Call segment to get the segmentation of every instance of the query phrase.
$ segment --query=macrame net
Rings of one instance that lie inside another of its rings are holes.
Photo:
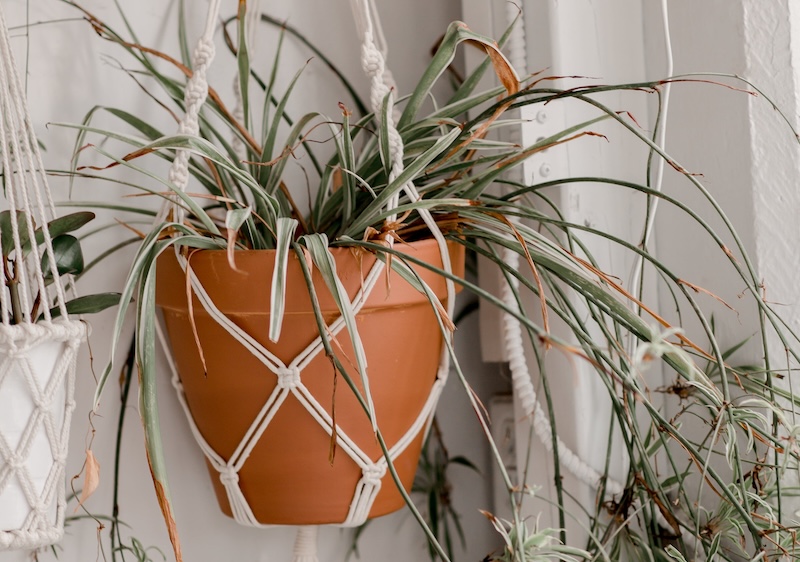
[[[0,291],[0,549],[32,549],[56,542],[62,537],[66,506],[64,476],[70,421],[75,404],[73,400],[77,351],[87,332],[83,322],[69,320],[65,304],[65,286],[58,274],[48,222],[55,218],[54,204],[11,50],[7,25],[0,5],[0,159],[3,189],[10,227],[0,230],[0,243],[5,253]],[[43,255],[49,265],[43,272]]]
[[[439,397],[449,372],[449,355],[447,346],[443,346],[438,373],[427,401],[409,430],[389,450],[388,458],[371,459],[341,428],[335,427],[332,418],[303,383],[303,370],[323,349],[322,337],[318,337],[290,362],[283,362],[222,313],[214,303],[193,271],[187,267],[187,259],[176,251],[178,263],[187,275],[193,292],[206,312],[274,374],[278,383],[230,458],[223,458],[208,444],[192,418],[178,373],[161,329],[158,334],[173,375],[172,380],[194,436],[210,464],[219,473],[235,520],[244,525],[261,527],[240,488],[238,474],[264,431],[288,396],[293,395],[329,436],[335,436],[338,447],[361,468],[362,475],[353,492],[353,497],[347,516],[341,525],[347,527],[358,526],[366,521],[389,465],[423,432],[427,432]],[[384,99],[389,98],[389,108],[394,106],[394,92],[391,75],[385,67],[385,48],[379,48],[376,42],[384,42],[372,0],[351,0],[362,43],[361,66],[370,79],[372,109],[379,117]],[[193,54],[193,72],[185,91],[186,114],[179,126],[180,134],[197,135],[199,131],[199,114],[208,94],[207,73],[214,56],[213,29],[217,21],[221,0],[211,0],[206,25]],[[388,130],[391,164],[390,183],[403,172],[404,143],[395,126],[393,115],[391,111],[383,124]],[[316,562],[316,528],[300,527],[294,554],[296,562]],[[386,267],[383,261],[377,259],[351,304],[356,314],[361,310]],[[185,191],[189,180],[187,151],[178,149],[168,179],[178,188]],[[451,262],[445,238],[428,210],[419,210],[420,215],[438,244],[444,270],[451,271]],[[454,284],[449,278],[446,282],[447,291],[446,314],[452,318],[455,297]],[[175,204],[162,208],[161,219],[172,213],[176,220],[182,220],[183,210]],[[345,327],[344,318],[338,317],[326,328],[333,338]],[[412,202],[421,199],[412,181],[403,186],[404,195]],[[399,203],[399,194],[388,203],[388,209],[395,209]],[[397,215],[387,217],[388,224],[396,221]],[[384,241],[391,247],[393,239],[388,235]]]

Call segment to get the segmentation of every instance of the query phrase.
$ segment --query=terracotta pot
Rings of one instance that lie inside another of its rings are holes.
[[[195,296],[193,305],[195,321],[208,368],[205,377],[188,315],[186,278],[171,251],[158,260],[157,304],[161,307],[191,414],[205,439],[217,453],[227,460],[277,384],[276,377],[208,315]],[[263,524],[328,524],[344,522],[362,471],[342,450],[329,462],[331,439],[291,393],[264,433],[239,473],[239,484],[257,520]],[[378,424],[390,448],[406,432],[421,411],[435,379],[444,340],[429,302],[393,271],[387,281],[380,279],[356,320],[367,355],[369,378]],[[297,256],[290,253],[287,281],[286,309],[281,338],[276,344],[269,341],[270,289],[275,253],[266,251],[236,252],[237,272],[229,267],[225,251],[198,251],[191,256],[190,266],[218,308],[266,348],[287,364],[318,336],[317,327]],[[382,456],[366,415],[340,375],[334,391],[334,372],[330,361],[321,353],[301,372],[302,382],[331,415],[335,407],[335,422],[375,461]],[[338,275],[352,299],[376,258],[368,253],[334,249]],[[403,499],[387,472],[369,517],[376,517],[402,508]],[[394,463],[406,490],[411,488],[422,444],[422,434]],[[438,247],[432,239],[407,245],[396,245],[397,249],[433,264],[441,266]],[[316,270],[313,281],[327,322],[339,316],[333,300]],[[346,330],[337,337],[340,361],[347,367],[356,363]],[[446,295],[444,279],[421,267],[416,270],[443,301]],[[231,508],[217,472],[209,467],[221,511],[231,517]],[[463,274],[464,254],[462,245],[450,244],[454,273]]]

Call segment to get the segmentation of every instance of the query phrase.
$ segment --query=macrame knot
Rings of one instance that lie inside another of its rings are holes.
[[[25,354],[25,350],[21,349],[17,346],[15,342],[12,342],[9,346],[5,351],[5,355],[10,359],[17,359]]]
[[[187,85],[186,95],[185,97],[187,106],[193,106],[198,105],[205,100],[208,90],[208,83],[204,80],[198,80],[192,79]]]
[[[237,485],[239,481],[239,476],[236,470],[233,467],[227,466],[220,471],[220,480],[226,488]]]
[[[40,502],[37,502],[33,507],[32,505],[33,512],[40,516],[47,516],[49,509],[50,509],[48,505]]]
[[[37,408],[43,412],[49,412],[52,406],[52,396],[46,395],[36,397],[35,402]]]
[[[60,450],[53,454],[53,460],[55,464],[60,465],[65,465],[67,456],[65,452],[64,452]]]
[[[6,464],[12,471],[16,471],[23,466],[23,461],[21,457],[20,457],[18,453],[14,452],[6,460]]]
[[[382,54],[370,43],[365,43],[362,48],[362,66],[365,72],[370,76],[380,77],[383,75],[385,67],[385,62]],[[365,37],[369,36],[371,34],[365,34]]]
[[[278,369],[277,374],[278,380],[278,386],[283,389],[292,389],[297,387],[300,383],[300,371],[295,367]]]
[[[372,465],[363,469],[362,473],[364,482],[367,484],[374,486],[379,486],[386,472],[386,465]]]
[[[197,45],[193,54],[194,58],[195,69],[202,67],[207,67],[213,59],[215,55],[215,43],[211,40],[200,40]]]
[[[170,169],[168,176],[169,181],[182,190],[185,190],[189,179],[188,167],[183,159],[179,156],[174,160],[173,165]]]

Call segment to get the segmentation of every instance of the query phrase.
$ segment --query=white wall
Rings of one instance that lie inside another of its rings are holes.
[[[98,39],[85,22],[66,22],[32,28],[30,37],[29,76],[31,106],[37,130],[48,148],[45,159],[52,168],[66,168],[75,133],[45,124],[51,122],[79,122],[94,104],[121,106],[135,113],[155,116],[165,133],[176,127],[116,66],[116,58],[125,60],[119,49]],[[256,530],[240,527],[218,511],[200,451],[196,449],[165,376],[161,381],[161,412],[176,515],[186,561],[252,560],[257,561],[289,559],[294,537],[293,529]],[[403,2],[378,1],[390,46],[389,62],[402,92],[407,92],[429,56],[429,51],[451,20],[459,18],[461,4],[456,0],[432,2],[416,0]],[[130,401],[123,442],[122,481],[120,492],[120,516],[127,525],[122,535],[136,537],[146,546],[156,546],[169,555],[169,545],[146,466],[134,391]],[[323,2],[316,0],[262,2],[264,8],[306,32],[353,80],[363,95],[368,83],[361,76],[355,32],[347,1]],[[102,369],[107,359],[112,313],[91,318],[93,368],[86,353],[79,364],[78,406],[73,427],[68,476],[79,473],[84,449],[91,437],[87,418],[94,389],[93,373]],[[392,560],[424,559],[427,555],[423,535],[407,512],[401,512],[373,522],[358,543],[362,560]],[[491,509],[489,478],[459,468],[453,469],[455,502],[463,515],[469,558],[479,559],[498,545],[494,531],[477,509]],[[463,393],[453,381],[443,396],[441,422],[451,455],[466,455],[489,475],[488,456]],[[115,382],[111,383],[94,423],[93,449],[102,466],[102,485],[86,506],[97,515],[110,515],[114,439],[118,409]],[[175,1],[139,0],[122,2],[143,43],[177,54],[174,32]],[[479,393],[488,399],[504,382],[498,380],[496,369],[483,366],[476,354],[477,330],[475,317],[468,319],[456,337],[459,354]],[[341,89],[330,86],[329,73],[319,61],[312,61],[300,83],[302,102],[336,117],[338,100],[350,103]],[[57,559],[69,562],[98,559],[97,524],[90,520],[71,523]],[[83,287],[82,292],[120,288],[130,253],[114,258]],[[351,539],[350,531],[324,527],[321,531],[321,562],[344,561]],[[76,17],[78,13],[57,0],[31,2],[30,22]],[[224,48],[220,48],[211,83],[229,100],[233,63]],[[119,192],[112,184],[77,182],[74,199],[118,199]],[[282,72],[291,76],[309,55],[288,42]],[[86,0],[85,7],[121,28],[112,3],[101,0]],[[3,2],[12,26],[25,22],[25,0]],[[258,42],[265,70],[270,62],[275,33],[261,26],[264,35]],[[197,33],[204,17],[205,2],[187,2],[193,33]],[[123,236],[121,232],[92,239],[85,250],[92,255]],[[28,553],[1,553],[0,561],[29,560]],[[60,199],[67,196],[65,181],[53,180]],[[24,60],[26,40],[22,36],[13,40]],[[99,532],[108,558],[107,527]],[[236,2],[223,2],[225,15],[233,12]],[[55,560],[51,553],[41,553],[38,560]]]

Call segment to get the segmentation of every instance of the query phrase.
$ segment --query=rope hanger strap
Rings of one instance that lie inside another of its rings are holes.
[[[0,409],[0,516],[4,517],[0,537],[0,551],[10,549],[34,549],[56,542],[63,536],[66,502],[64,471],[68,452],[70,422],[75,407],[74,394],[76,359],[80,344],[88,335],[88,325],[68,317],[65,286],[72,284],[69,278],[60,276],[48,222],[56,218],[55,207],[21,81],[14,59],[4,12],[0,3],[0,163],[2,167],[5,222],[0,232],[0,244],[5,255],[0,292],[0,394],[5,406]]]
[[[57,308],[63,320],[68,318],[63,278],[59,274],[48,223],[56,217],[53,198],[46,176],[46,171],[27,106],[25,91],[15,64],[4,13],[0,6],[0,162],[5,183],[4,193],[10,212],[8,217],[11,228],[0,233],[0,242],[9,254],[8,248],[13,249],[14,257],[9,260],[9,269],[13,269],[13,281],[3,274],[3,288],[0,292],[0,320],[3,325],[36,323],[37,319],[30,314],[34,301],[40,302],[41,313],[45,321],[52,320],[51,308]],[[43,270],[42,254],[48,258],[48,271]],[[10,310],[17,310],[16,318],[11,318]],[[38,250],[41,243],[44,250]]]

